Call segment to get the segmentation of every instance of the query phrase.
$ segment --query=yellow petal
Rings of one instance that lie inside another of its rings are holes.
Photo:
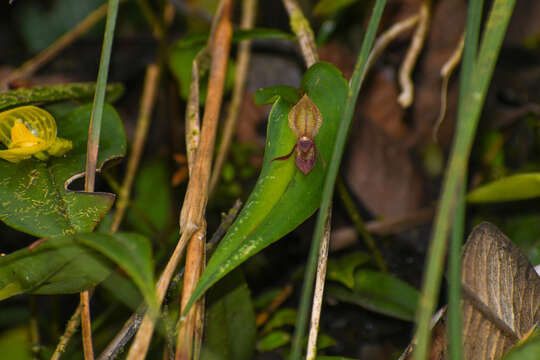
[[[44,140],[34,135],[23,123],[18,122],[14,124],[11,130],[11,138],[12,142],[9,148],[23,148],[30,147],[44,143]]]

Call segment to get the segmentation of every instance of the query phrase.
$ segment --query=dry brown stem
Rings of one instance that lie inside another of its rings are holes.
[[[81,314],[81,322],[83,347],[84,357],[85,360],[94,360],[94,355],[92,341],[91,323],[90,312],[89,295],[89,291],[87,290],[80,293]]]
[[[145,144],[148,131],[151,121],[151,115],[155,102],[157,90],[159,83],[159,76],[160,70],[158,64],[152,64],[147,67],[144,83],[143,91],[140,106],[138,119],[132,151],[128,161],[126,173],[120,190],[115,212],[110,232],[115,233],[118,229],[123,218],[128,205],[132,187],[135,176]]]
[[[405,59],[402,64],[399,74],[399,81],[402,88],[402,91],[398,98],[398,101],[401,106],[405,108],[409,107],[412,103],[414,98],[414,87],[411,78],[411,74],[413,70],[424,43],[429,25],[431,5],[431,0],[423,0],[419,13],[420,17],[418,25],[412,39],[411,44],[406,55]]]
[[[239,46],[238,57],[236,71],[236,76],[231,103],[229,107],[229,112],[224,124],[222,139],[212,173],[209,192],[212,194],[220,177],[222,167],[227,157],[234,132],[236,128],[240,105],[244,95],[245,87],[245,83],[249,66],[251,40],[243,40]],[[256,7],[256,0],[244,0],[242,4],[242,12],[241,29],[249,29],[253,27],[255,19]]]
[[[265,310],[257,315],[256,320],[256,326],[259,327],[263,325],[268,320],[270,315],[289,298],[293,290],[293,285],[289,282],[272,301]]]
[[[297,38],[304,59],[308,68],[316,62],[318,61],[318,56],[317,49],[313,32],[308,21],[303,14],[299,6],[295,0],[282,0],[289,16],[290,21],[290,25]]]

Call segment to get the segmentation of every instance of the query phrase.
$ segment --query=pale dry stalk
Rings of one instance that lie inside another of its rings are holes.
[[[236,126],[239,114],[240,105],[244,97],[245,85],[249,67],[251,40],[245,40],[240,43],[238,53],[235,81],[231,103],[228,110],[228,115],[224,123],[223,133],[219,149],[213,169],[210,184],[210,194],[213,193],[220,177],[223,165],[227,157],[232,139]],[[253,27],[255,19],[256,7],[256,0],[244,0],[242,4],[242,18],[240,27],[243,29],[249,29]]]
[[[91,323],[90,312],[89,291],[87,290],[80,293],[81,319],[82,336],[84,357],[85,360],[94,360],[94,355],[92,341]]]
[[[290,25],[297,38],[304,59],[308,68],[318,61],[318,55],[313,30],[312,30],[308,21],[303,14],[299,6],[295,0],[282,0],[289,16],[290,21]]]
[[[128,161],[126,173],[119,193],[119,197],[116,205],[116,209],[110,231],[111,233],[115,233],[118,229],[124,216],[129,200],[134,179],[143,150],[151,120],[152,111],[154,107],[159,80],[159,66],[156,64],[152,64],[147,67],[139,113],[132,151]]]

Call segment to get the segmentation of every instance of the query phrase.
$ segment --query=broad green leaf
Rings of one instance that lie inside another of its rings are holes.
[[[93,233],[81,233],[74,235],[69,235],[45,240],[31,248],[25,248],[0,258],[0,300],[22,293],[45,294],[52,294],[75,293],[93,286],[105,279],[114,267],[113,262],[130,276],[152,308],[156,305],[153,275],[153,265],[150,245],[147,239],[140,235],[129,233],[119,233],[112,235]]]
[[[270,28],[254,28],[250,29],[239,29],[234,31],[232,41],[234,43],[244,40],[248,40],[256,38],[261,39],[273,39],[294,40],[295,38],[293,34]],[[203,33],[201,34],[194,34],[186,36],[178,41],[174,46],[179,49],[184,49],[194,47],[201,47],[205,46],[208,40],[208,33]]]
[[[503,360],[538,360],[540,353],[540,332],[537,328],[528,339],[524,341],[519,343],[508,352],[503,358]]]
[[[320,16],[326,16],[336,12],[358,1],[359,0],[320,0],[315,7],[314,13]]]
[[[280,99],[272,107],[268,123],[266,148],[261,173],[255,187],[241,212],[217,248],[199,282],[190,301],[199,298],[207,289],[233,269],[265,247],[278,240],[294,229],[314,213],[319,206],[323,181],[328,167],[324,168],[319,159],[310,173],[306,175],[297,169],[293,158],[283,161],[270,161],[275,158],[289,153],[297,139],[289,128],[287,118],[290,107]],[[303,77],[301,88],[319,108],[323,118],[321,129],[314,140],[323,158],[329,160],[348,89],[346,81],[335,67],[327,63],[320,62],[312,66]]]
[[[159,158],[154,160],[142,166],[137,175],[134,187],[133,195],[127,216],[127,219],[130,225],[136,231],[151,236],[165,230],[172,222],[171,213],[173,197],[171,193],[170,178],[167,163]]]
[[[0,94],[0,110],[5,110],[13,107],[34,104],[40,104],[40,106],[46,103],[56,102],[68,100],[84,101],[85,100],[89,101],[93,98],[95,91],[95,83],[90,82],[86,83],[71,83],[58,85],[42,86],[36,86],[29,88],[22,88],[5,92]],[[114,83],[107,86],[106,91],[107,100],[110,104],[114,102],[124,93],[124,88],[122,84],[118,83]]]
[[[338,259],[329,259],[327,267],[327,279],[337,281],[351,289],[354,287],[355,280],[354,275],[357,267],[368,262],[371,256],[363,252],[355,252],[343,256]]]
[[[296,319],[297,313],[296,309],[292,308],[285,308],[279,310],[275,312],[271,318],[267,323],[264,328],[264,332],[266,333],[281,327],[286,326],[294,326]]]
[[[107,193],[87,193],[79,191],[71,191],[67,189],[72,181],[84,175],[89,120],[92,106],[91,104],[78,107],[66,113],[57,105],[49,110],[56,120],[58,128],[58,136],[73,141],[73,149],[61,158],[52,157],[46,162],[32,158],[15,164],[0,159],[0,220],[18,230],[40,237],[51,237],[78,232],[90,232],[109,210],[114,201],[114,195]],[[105,105],[98,158],[98,170],[109,160],[121,157],[126,153],[126,138],[121,120],[115,110],[110,105]]]
[[[341,301],[359,305],[369,310],[404,320],[413,321],[415,315],[419,294],[416,289],[392,275],[370,270],[358,270],[355,275],[355,282],[354,289],[351,291],[342,286],[329,284],[327,294]]]
[[[259,89],[254,95],[254,101],[256,105],[261,105],[272,104],[276,102],[280,98],[284,101],[289,104],[295,104],[300,100],[301,96],[300,90],[291,86],[282,85]]]
[[[255,316],[249,290],[241,270],[236,270],[226,277],[210,291],[207,301],[207,327],[205,331],[205,338],[203,343],[202,360],[216,359],[223,360],[248,360],[252,359],[255,346],[256,331]]]
[[[534,198],[540,196],[540,173],[526,173],[506,177],[481,186],[471,191],[467,196],[467,201],[473,203],[479,203],[500,202],[520,200]]]
[[[257,342],[257,349],[259,352],[270,351],[276,349],[289,343],[291,339],[290,334],[284,331],[274,331],[265,336]]]
[[[127,273],[140,290],[149,306],[157,310],[157,304],[156,293],[154,285],[152,251],[150,243],[146,237],[135,233],[118,233],[111,235],[96,233],[87,233],[85,234],[77,234],[76,239],[88,247],[99,252],[121,267],[121,269]]]
[[[29,337],[30,330],[22,327],[0,333],[0,353],[2,358],[12,360],[31,360],[35,357],[32,356],[32,348]]]

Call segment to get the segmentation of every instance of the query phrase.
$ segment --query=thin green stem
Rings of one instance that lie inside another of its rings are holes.
[[[376,265],[382,272],[388,272],[388,267],[383,258],[373,238],[366,228],[365,224],[357,210],[351,197],[342,179],[338,177],[337,184],[338,192],[352,221],[353,221],[355,227],[362,237],[364,242],[371,252]]]
[[[417,318],[417,344],[414,351],[414,360],[426,360],[429,346],[430,322],[439,294],[446,249],[446,243],[459,194],[463,191],[464,178],[473,141],[487,91],[509,20],[516,0],[495,0],[484,32],[484,36],[478,58],[472,69],[467,91],[463,96],[463,109],[458,115],[457,128],[454,143],[445,177],[442,194],[434,224],[432,239],[428,252],[426,269]],[[477,0],[471,2],[470,12],[478,8]],[[473,19],[474,14],[469,13],[467,25],[467,31]]]
[[[101,126],[105,97],[105,93],[107,82],[109,66],[115,27],[119,4],[119,0],[110,0],[108,6],[108,11],[101,57],[100,62],[92,111],[90,123],[89,135],[87,149],[86,166],[85,191],[93,191],[95,183],[95,175],[99,145]]]
[[[307,320],[310,309],[310,301],[314,283],[318,254],[324,231],[325,220],[327,218],[339,167],[344,150],[347,137],[354,111],[358,94],[366,72],[366,64],[384,8],[387,0],[377,0],[374,7],[373,11],[357,62],[354,72],[352,76],[347,100],[336,139],[331,160],[329,163],[328,170],[324,185],[321,204],[317,219],[314,235],[311,247],[303,285],[300,307],[296,323],[296,329],[293,340],[290,360],[299,360],[301,353],[302,345],[302,341],[305,335]]]

